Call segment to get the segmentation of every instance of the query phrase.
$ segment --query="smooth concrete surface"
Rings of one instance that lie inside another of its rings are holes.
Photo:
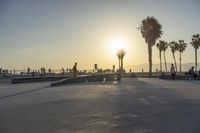
[[[74,84],[56,87],[49,87],[50,82],[38,83],[14,84],[4,83],[0,83],[0,133],[200,133],[200,81],[188,80],[163,80],[151,78],[129,79],[128,78],[118,82],[103,82]]]

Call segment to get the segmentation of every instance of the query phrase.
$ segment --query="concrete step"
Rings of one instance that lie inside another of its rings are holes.
[[[78,77],[74,77],[63,79],[62,80],[51,83],[50,86],[57,86],[73,83],[81,83],[90,82],[94,82],[109,81],[117,81],[121,80],[121,78],[119,74],[117,73],[114,73],[110,74],[106,74],[90,75]]]

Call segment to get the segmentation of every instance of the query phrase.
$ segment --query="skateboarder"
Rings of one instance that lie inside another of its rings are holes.
[[[77,75],[77,62],[75,62],[75,65],[73,67],[74,77],[78,76]]]

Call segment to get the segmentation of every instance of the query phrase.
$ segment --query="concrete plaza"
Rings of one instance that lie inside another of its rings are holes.
[[[50,82],[40,83],[12,84],[4,83],[0,83],[0,133],[200,133],[200,81],[188,80],[163,80],[152,78],[148,78],[130,79],[128,78],[118,82],[85,83],[68,85],[56,87],[50,87]]]

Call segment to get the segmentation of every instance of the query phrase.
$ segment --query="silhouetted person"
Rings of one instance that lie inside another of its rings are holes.
[[[194,66],[192,66],[190,70],[190,74],[192,75],[193,79],[196,79],[197,75],[194,70]]]
[[[131,75],[132,78],[135,78],[136,76],[134,72],[132,72]]]
[[[65,72],[64,68],[62,68],[62,76],[63,76]]]
[[[75,62],[75,63],[72,70],[73,70],[74,76],[75,78],[77,75],[77,62]]]
[[[65,71],[63,67],[62,70],[63,74]]]
[[[171,64],[171,71],[170,69],[171,75],[171,79],[175,79],[176,73],[175,68],[173,64]]]
[[[32,72],[32,77],[36,76],[35,75],[35,72],[33,70]]]
[[[28,75],[30,72],[30,68],[28,66],[27,71]]]
[[[158,72],[158,69],[156,67],[156,72]],[[161,72],[161,71],[160,70],[160,72]]]

